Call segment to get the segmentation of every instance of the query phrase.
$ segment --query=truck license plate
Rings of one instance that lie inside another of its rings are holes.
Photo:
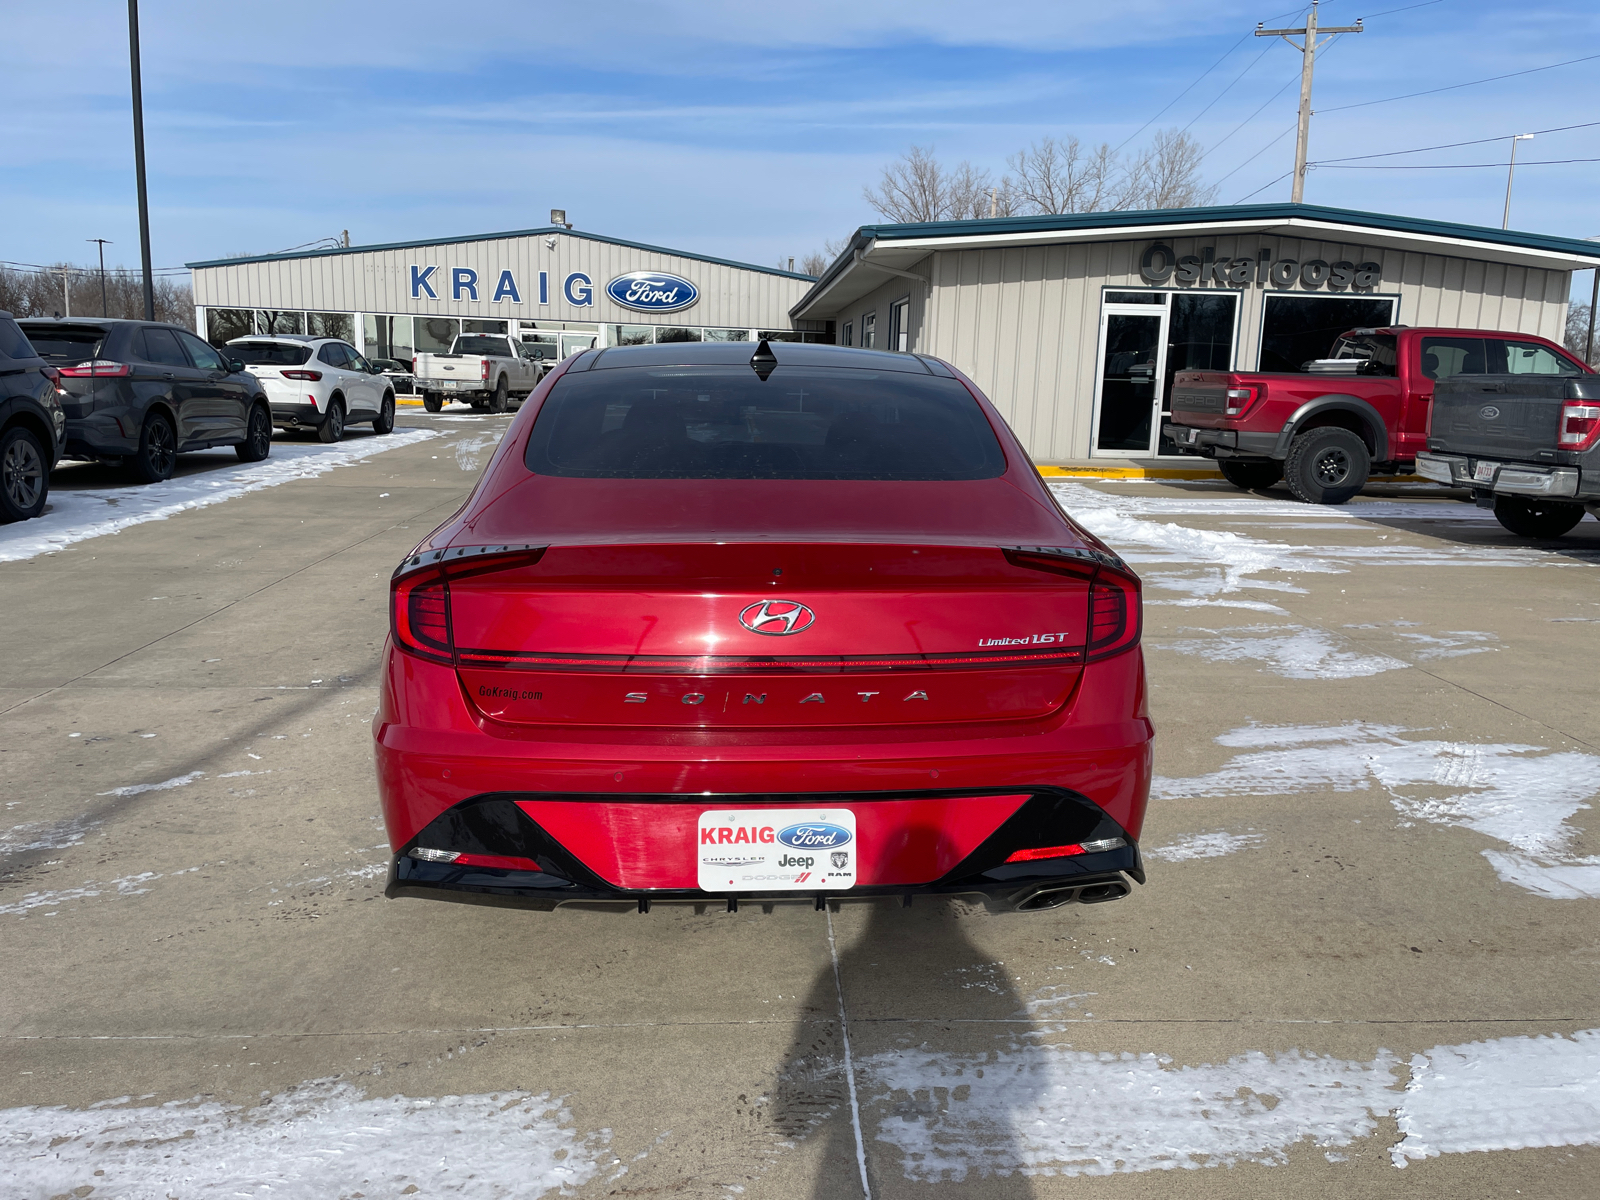
[[[1499,464],[1493,462],[1479,461],[1475,466],[1473,478],[1475,482],[1492,482],[1495,477],[1495,473]]]
[[[702,890],[716,892],[818,891],[847,889],[855,885],[858,850],[855,812],[846,808],[791,809],[707,810],[700,815],[697,831],[698,883]]]

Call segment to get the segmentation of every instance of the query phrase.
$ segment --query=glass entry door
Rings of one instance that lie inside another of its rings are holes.
[[[1165,306],[1107,304],[1102,308],[1100,360],[1092,454],[1097,457],[1139,457],[1153,454],[1161,396],[1159,384],[1163,379],[1168,315]]]

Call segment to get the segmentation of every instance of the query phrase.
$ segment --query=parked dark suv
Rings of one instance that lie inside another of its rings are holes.
[[[232,444],[242,462],[260,461],[271,452],[272,416],[261,385],[237,359],[227,358],[190,331],[163,323],[117,318],[30,318],[19,323],[42,358],[59,372],[67,428],[63,458],[125,463],[138,482],[156,482],[171,477],[177,453]]]
[[[44,510],[48,494],[49,472],[60,457],[64,437],[65,417],[57,392],[59,374],[40,357],[9,312],[0,311],[0,521],[10,522],[39,516]]]

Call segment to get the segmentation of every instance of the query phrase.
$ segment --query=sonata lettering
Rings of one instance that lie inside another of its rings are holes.
[[[1321,259],[1302,261],[1292,258],[1273,258],[1270,248],[1262,248],[1256,257],[1218,258],[1214,247],[1204,247],[1199,255],[1177,255],[1171,246],[1156,241],[1145,250],[1140,261],[1140,277],[1148,283],[1158,285],[1170,282],[1183,286],[1245,287],[1251,285],[1291,288],[1297,283],[1306,290],[1366,290],[1377,286],[1381,280],[1382,264],[1374,261],[1354,262],[1343,260],[1331,263]]]

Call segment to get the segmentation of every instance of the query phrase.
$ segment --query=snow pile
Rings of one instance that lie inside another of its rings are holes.
[[[1576,830],[1566,823],[1600,791],[1600,756],[1573,751],[1552,753],[1539,746],[1406,739],[1402,728],[1356,722],[1321,726],[1247,726],[1217,738],[1219,744],[1244,750],[1211,775],[1177,779],[1156,777],[1151,796],[1168,799],[1194,799],[1227,796],[1293,796],[1316,790],[1357,791],[1376,785],[1384,789],[1396,810],[1407,819],[1468,828],[1507,844],[1511,852],[1487,850],[1483,852],[1502,880],[1551,898],[1600,898],[1600,857],[1576,857],[1569,852]]]
[[[1143,851],[1144,858],[1170,862],[1177,862],[1226,856],[1242,850],[1259,846],[1264,838],[1255,833],[1235,834],[1223,831],[1183,836],[1165,846]]]
[[[332,445],[274,442],[271,457],[256,464],[238,463],[232,449],[180,456],[180,468],[201,459],[228,463],[203,473],[186,474],[158,484],[77,490],[60,486],[53,487],[44,516],[0,528],[0,562],[25,559],[153,520],[164,520],[183,511],[205,507],[248,493],[299,479],[313,478],[335,468],[365,461],[371,456],[439,436],[437,430],[397,429],[388,436],[356,437]]]
[[[0,1160],[7,1164],[8,1194],[44,1197],[83,1188],[128,1200],[163,1200],[167,1197],[270,1197],[274,1200],[318,1200],[358,1192],[388,1196],[410,1193],[487,1200],[533,1197],[587,1181],[598,1172],[594,1152],[608,1140],[607,1132],[579,1136],[564,1102],[515,1090],[493,1095],[370,1098],[348,1084],[323,1079],[306,1083],[249,1108],[196,1099],[148,1107],[111,1100],[85,1110],[32,1106],[0,1110]]]

